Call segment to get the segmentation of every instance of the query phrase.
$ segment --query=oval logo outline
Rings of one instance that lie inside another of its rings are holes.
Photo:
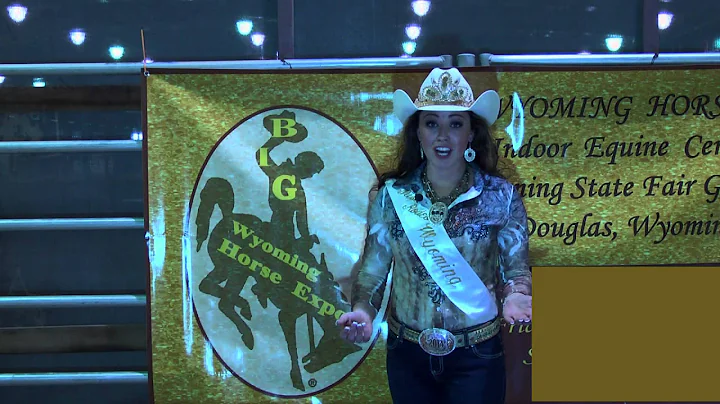
[[[367,194],[371,185],[377,180],[378,173],[374,163],[365,149],[359,142],[352,132],[331,117],[315,109],[295,105],[274,106],[257,111],[242,119],[232,128],[219,138],[213,147],[209,152],[201,169],[200,169],[193,188],[185,222],[185,234],[191,238],[190,244],[192,244],[190,261],[191,261],[193,276],[188,275],[189,290],[192,291],[192,307],[198,326],[204,338],[212,348],[214,355],[230,373],[246,385],[263,394],[279,398],[303,398],[308,396],[316,395],[328,390],[339,384],[349,376],[365,361],[377,342],[380,335],[379,327],[376,326],[374,329],[374,334],[368,343],[362,344],[363,347],[355,352],[352,352],[341,359],[341,362],[337,362],[326,366],[336,366],[349,356],[355,355],[355,358],[344,365],[343,370],[333,373],[334,377],[326,382],[322,382],[322,378],[308,378],[307,365],[312,363],[312,359],[322,356],[322,354],[316,354],[315,357],[308,358],[312,352],[304,357],[298,352],[296,362],[297,364],[299,359],[299,366],[306,369],[305,372],[301,372],[302,390],[295,379],[293,386],[298,392],[289,393],[287,390],[270,388],[262,383],[258,383],[258,380],[251,380],[254,377],[248,377],[247,372],[250,371],[249,367],[244,369],[238,366],[233,366],[232,361],[227,360],[227,354],[222,352],[222,344],[218,344],[217,336],[215,338],[211,335],[214,332],[212,330],[209,333],[206,326],[209,324],[207,318],[203,319],[207,315],[198,307],[203,305],[198,303],[198,295],[204,292],[199,290],[199,282],[196,282],[197,276],[194,276],[198,271],[195,257],[203,251],[207,254],[213,230],[209,228],[197,233],[192,229],[199,230],[196,226],[197,212],[203,209],[201,201],[205,188],[201,191],[201,185],[207,186],[207,184],[202,184],[202,179],[208,176],[206,174],[215,157],[220,153],[222,156],[224,144],[227,144],[229,138],[234,136],[236,139],[247,140],[248,132],[241,130],[246,127],[250,127],[250,123],[258,120],[262,122],[265,130],[265,139],[275,139],[272,132],[279,128],[285,128],[284,135],[288,135],[294,131],[289,129],[292,126],[288,123],[293,120],[300,126],[294,129],[300,129],[300,132],[309,132],[304,134],[304,137],[300,141],[292,141],[297,151],[297,145],[302,143],[313,136],[313,133],[302,123],[302,120],[298,118],[302,115],[303,117],[314,116],[316,119],[313,123],[324,122],[325,125],[329,125],[338,130],[333,136],[336,138],[329,142],[327,139],[330,136],[326,133],[315,133],[316,142],[319,135],[324,138],[324,142],[334,144],[335,147],[330,149],[336,151],[342,148],[337,147],[338,144],[343,143],[338,141],[338,137],[352,146],[349,151],[347,150],[344,153],[339,153],[339,156],[328,159],[327,151],[321,159],[323,162],[322,164],[316,165],[314,170],[309,170],[313,172],[310,178],[301,179],[302,181],[312,181],[312,176],[325,172],[333,172],[344,180],[344,184],[347,184],[348,174],[352,172],[352,169],[345,168],[347,162],[353,159],[347,159],[347,155],[357,154],[358,149],[363,155],[364,158],[354,159],[359,160],[359,164],[366,164],[369,170],[366,169],[365,187],[363,181],[354,181],[354,185],[360,183],[359,187],[355,187],[363,193],[365,202],[355,205],[356,215],[361,210],[361,221],[355,221],[355,231],[351,231],[352,237],[350,239],[356,239],[356,242],[360,247],[355,249],[357,251],[357,257],[349,257],[351,261],[357,261],[359,254],[362,254],[362,245],[364,244],[366,219],[365,216],[368,205]],[[239,234],[241,238],[243,235],[247,235],[247,240],[249,244],[241,247],[243,251],[253,244],[255,244],[255,248],[264,249],[267,254],[274,254],[278,248],[272,245],[274,243],[253,243],[250,238],[262,232],[258,232],[252,225],[244,225],[242,222],[239,226],[236,220],[233,232]],[[262,273],[265,269],[269,269],[271,265],[264,265],[260,261],[250,258],[248,254],[241,256],[240,254],[232,254],[233,248],[237,245],[233,243],[233,246],[228,249],[228,245],[225,245],[225,252],[229,252],[235,259],[239,258],[240,265],[245,264],[246,269],[254,265],[257,274],[259,272]],[[237,191],[230,197],[233,203],[229,204],[227,202],[214,203],[208,216],[208,228],[211,219],[215,218],[220,211],[226,210],[229,205],[233,215],[236,214],[237,207],[239,205],[237,198]],[[272,160],[282,161],[282,158],[271,158],[273,150],[261,151],[263,147],[257,150],[256,154],[257,166],[267,165]],[[313,219],[313,216],[329,216],[326,214],[312,215],[311,212],[312,191],[307,192],[308,188],[312,187],[303,186],[305,188],[306,208],[307,209],[308,222],[310,222],[309,228],[314,220],[317,224],[317,217]],[[311,305],[317,308],[323,298],[315,298],[302,293],[308,290],[305,287],[298,284],[293,291],[295,293],[294,297],[307,297],[313,301]],[[390,282],[388,282],[383,299],[383,304],[376,320],[376,322],[383,321],[388,305],[389,292],[391,287]],[[324,265],[331,280],[338,271],[336,268],[334,272],[329,258],[326,263],[322,262],[326,257],[330,256],[320,252],[321,259],[315,257],[317,264]],[[315,267],[311,265],[308,265],[309,268],[304,274],[304,266],[300,267],[299,273],[302,273],[306,280],[311,280],[313,273],[317,279],[318,272],[324,271],[311,271]],[[308,339],[311,344],[315,335],[315,341],[320,340],[322,344],[323,336],[328,332],[324,331],[322,336],[316,334],[315,331],[312,336],[310,331],[314,328],[308,321]],[[239,292],[240,297],[247,295],[247,288],[254,292],[253,288],[260,283],[257,283],[251,287],[246,287],[250,283],[251,277],[248,277]],[[245,351],[249,345],[255,342],[246,337],[248,329],[252,333],[253,329],[249,327],[245,329],[246,332],[238,339],[243,339],[242,344],[245,345]],[[310,161],[310,166],[313,166],[311,154],[317,154],[306,150],[296,155],[295,159],[300,158],[300,154]],[[282,275],[272,278],[272,275],[276,273],[271,271],[273,273],[263,275],[268,275],[266,278],[276,285],[280,284],[282,281]],[[198,247],[195,237],[199,233],[207,233],[205,242]],[[334,247],[332,249],[339,250],[352,250],[347,247],[337,248],[335,244],[339,238],[335,235],[334,240],[330,240],[330,245]],[[269,181],[266,193],[277,191],[274,186],[278,182]],[[325,325],[325,329],[329,329],[331,335],[338,335],[337,327],[329,327]],[[279,374],[270,375],[268,372],[263,372],[266,378],[272,379],[282,376]],[[291,157],[279,164],[273,162],[277,167],[284,164],[292,165]],[[294,319],[295,329],[299,324],[301,317],[309,317],[312,311],[307,316],[302,316]],[[268,124],[267,119],[271,115],[280,120],[278,124],[277,120]],[[288,198],[290,196],[286,191],[284,194],[281,191],[274,199],[278,199],[277,196]],[[271,206],[270,209],[265,209],[266,216],[270,210],[271,219],[270,221],[272,225],[272,216],[275,214]],[[324,305],[319,306],[326,314],[332,310]],[[332,188],[334,186],[325,184],[319,188],[327,191],[327,188]],[[272,196],[268,197],[267,205],[273,205]],[[342,187],[334,187],[342,190],[342,196],[347,194],[347,189],[342,189]],[[262,227],[262,221],[252,221],[253,224]],[[241,314],[238,317],[241,317],[244,309],[247,312],[247,307],[241,307],[239,311]],[[334,282],[335,288],[339,290],[342,288],[337,282]],[[343,297],[349,296],[349,288],[346,287],[346,292]],[[296,339],[297,348],[303,341]],[[332,160],[330,165],[324,163],[324,160]],[[333,162],[342,162],[343,165],[333,165]],[[333,184],[339,185],[341,182],[336,179]],[[280,183],[285,180],[286,184],[291,181],[288,180],[287,176]],[[303,305],[302,299],[296,302],[299,305]],[[239,176],[243,178],[249,178],[258,176]],[[271,231],[265,233],[270,234],[276,229],[271,227]],[[269,307],[270,302],[266,302],[265,307]],[[252,319],[245,321],[245,323],[251,323]],[[336,345],[332,348],[336,350],[339,347]],[[227,235],[229,230],[226,227],[225,232]],[[266,330],[264,336],[271,332]],[[254,122],[255,126],[258,126],[259,122]],[[287,247],[289,245],[285,243],[280,243]],[[353,265],[348,266],[348,269],[352,269]],[[351,197],[343,200],[353,200]],[[329,234],[335,234],[333,229]],[[332,319],[333,322],[338,317],[336,316]],[[320,198],[320,205],[322,205],[322,198]],[[312,322],[317,326],[318,323],[315,321]],[[342,207],[347,207],[345,202]],[[341,340],[344,344],[351,345]],[[274,201],[277,207],[278,201]],[[239,307],[245,304],[235,305]],[[287,352],[285,354],[287,356],[291,355]],[[205,277],[208,272],[204,271]],[[319,241],[316,244],[317,245],[322,243]],[[330,200],[337,200],[335,197]],[[283,144],[275,145],[279,147]],[[271,251],[271,247],[276,249]],[[348,271],[348,276],[352,274]],[[237,310],[234,310],[237,316]],[[288,345],[288,351],[291,349]],[[282,138],[283,134],[278,137]],[[286,151],[285,154],[291,153]],[[362,231],[358,232],[361,227]],[[317,353],[319,346],[316,348]],[[326,178],[323,182],[327,182]],[[223,184],[227,188],[227,184]],[[216,227],[218,224],[216,219]],[[325,234],[328,233],[327,228]],[[317,239],[317,235],[313,235]],[[279,317],[275,321],[279,321]],[[294,110],[295,115],[292,115]],[[273,112],[278,112],[273,115]],[[328,371],[324,376],[327,376]],[[285,136],[289,138],[292,136]],[[258,263],[255,265],[256,260]],[[301,290],[298,292],[299,287]],[[282,114],[286,114],[284,117]],[[266,146],[268,142],[263,146]],[[247,164],[249,167],[251,164]],[[340,167],[340,171],[337,168]],[[278,187],[280,190],[282,187]],[[339,198],[341,195],[337,195]],[[289,263],[285,260],[285,263]],[[310,286],[306,283],[306,286]],[[242,293],[244,290],[246,293]],[[276,181],[278,176],[275,178]],[[362,207],[359,209],[358,206]],[[329,252],[326,250],[325,253]],[[255,149],[252,147],[250,149]],[[231,175],[232,178],[234,174]],[[318,255],[314,253],[311,254]]]

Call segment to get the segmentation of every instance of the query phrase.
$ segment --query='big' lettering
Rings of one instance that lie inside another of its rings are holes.
[[[287,138],[295,136],[299,131],[295,128],[296,122],[295,120],[288,118],[272,118],[272,137],[281,138]],[[286,131],[286,133],[282,132]]]
[[[296,177],[293,175],[280,175],[273,181],[272,190],[276,198],[283,201],[292,200],[296,197],[297,188],[293,187],[287,187],[283,188],[283,182],[288,181],[291,185],[295,185],[296,181]]]

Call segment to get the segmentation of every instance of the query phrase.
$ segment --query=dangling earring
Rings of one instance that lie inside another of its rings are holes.
[[[421,160],[425,159],[424,158],[424,152],[422,148],[422,147],[421,145],[420,152]]]
[[[476,154],[474,150],[472,149],[471,144],[469,141],[468,146],[464,153],[464,157],[465,159],[468,163],[474,161]]]

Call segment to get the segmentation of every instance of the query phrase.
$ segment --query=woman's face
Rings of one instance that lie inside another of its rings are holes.
[[[464,152],[473,138],[469,113],[465,112],[446,112],[422,111],[419,118],[418,137],[429,164],[442,169],[464,164]]]

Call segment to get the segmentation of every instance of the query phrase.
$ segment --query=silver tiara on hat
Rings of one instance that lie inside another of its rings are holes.
[[[473,92],[468,82],[456,68],[446,69],[434,68],[422,84],[417,100],[413,101],[404,90],[396,90],[393,97],[393,110],[398,119],[403,123],[413,114],[418,111],[465,111],[474,113],[487,121],[488,125],[492,125],[496,121],[500,108],[500,100],[498,94],[493,90],[485,91],[478,99],[474,100]]]

